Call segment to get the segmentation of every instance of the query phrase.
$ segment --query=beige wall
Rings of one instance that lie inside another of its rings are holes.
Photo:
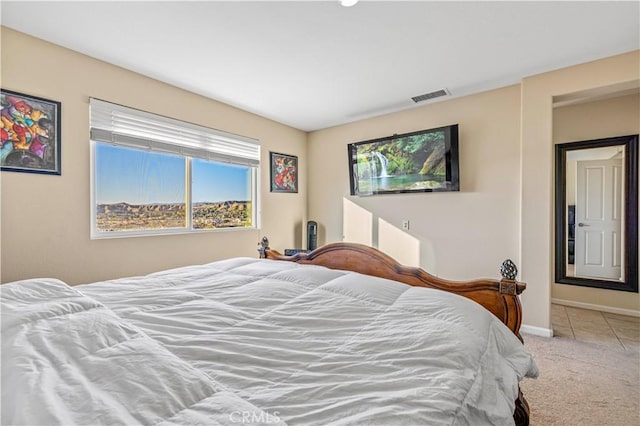
[[[307,190],[306,133],[194,94],[6,28],[2,28],[2,88],[62,102],[62,176],[54,176],[7,172],[1,172],[1,282],[40,276],[56,277],[73,284],[144,273],[186,264],[202,263],[233,256],[256,256],[256,243],[262,235],[268,235],[275,247],[299,247],[302,243],[302,225],[306,220]],[[262,229],[229,231],[163,236],[90,240],[89,109],[89,97],[94,97],[261,140],[262,146],[261,191],[262,211]],[[269,192],[269,150],[299,156],[300,189],[298,194],[273,194]]]
[[[407,233],[418,241],[420,266],[430,272],[449,279],[468,279],[480,276],[499,277],[499,266],[504,259],[510,258],[519,264],[519,174],[520,90],[519,85],[416,108],[406,111],[314,132],[309,135],[308,153],[309,157],[309,216],[321,225],[320,243],[342,241],[343,197],[372,214],[374,244],[395,247],[388,238],[394,233],[389,230],[395,226],[399,235]],[[347,148],[348,143],[447,125],[459,123],[459,143],[461,188],[460,192],[380,195],[368,197],[353,197],[349,195],[349,182]],[[417,245],[404,243],[413,240],[400,238],[400,245],[414,252]],[[402,231],[402,219],[409,219],[410,231]],[[413,252],[407,258],[415,259]]]
[[[553,109],[553,143],[562,143],[627,135],[640,133],[640,96],[636,94],[623,96],[562,107]],[[553,283],[551,295],[553,299],[636,311],[640,313],[640,295],[636,293],[623,292]]]
[[[553,282],[553,222],[552,218],[553,204],[553,150],[552,105],[554,96],[559,96],[587,90],[610,87],[636,81],[640,78],[640,50],[629,53],[529,77],[522,80],[521,133],[522,162],[521,215],[521,251],[522,279],[528,283],[528,287],[522,298],[524,308],[523,323],[536,327],[550,329],[550,308],[551,286]]]

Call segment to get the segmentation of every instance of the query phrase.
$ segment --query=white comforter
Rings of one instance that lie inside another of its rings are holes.
[[[538,374],[530,354],[502,323],[476,303],[452,294],[341,271],[277,261],[238,258],[149,275],[72,287],[55,280],[32,280],[2,285],[2,424],[276,424],[281,423],[311,425],[373,424],[452,425],[511,424],[519,379]]]

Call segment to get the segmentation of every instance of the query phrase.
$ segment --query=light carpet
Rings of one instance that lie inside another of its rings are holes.
[[[540,376],[536,379],[526,379],[521,382],[521,389],[531,408],[531,426],[576,425],[584,426],[589,425],[636,426],[640,425],[640,354],[638,350],[627,351],[560,337],[546,338],[524,334],[525,346],[532,352],[540,370]]]

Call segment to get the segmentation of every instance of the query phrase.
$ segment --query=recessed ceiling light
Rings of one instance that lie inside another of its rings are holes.
[[[359,1],[357,0],[341,0],[341,5],[345,7],[350,7],[354,5]]]

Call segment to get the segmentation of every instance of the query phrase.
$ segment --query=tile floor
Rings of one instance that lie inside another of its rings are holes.
[[[552,318],[552,325],[555,336],[568,338],[609,347],[615,349],[640,351],[640,318],[560,305],[552,304],[551,308]]]

